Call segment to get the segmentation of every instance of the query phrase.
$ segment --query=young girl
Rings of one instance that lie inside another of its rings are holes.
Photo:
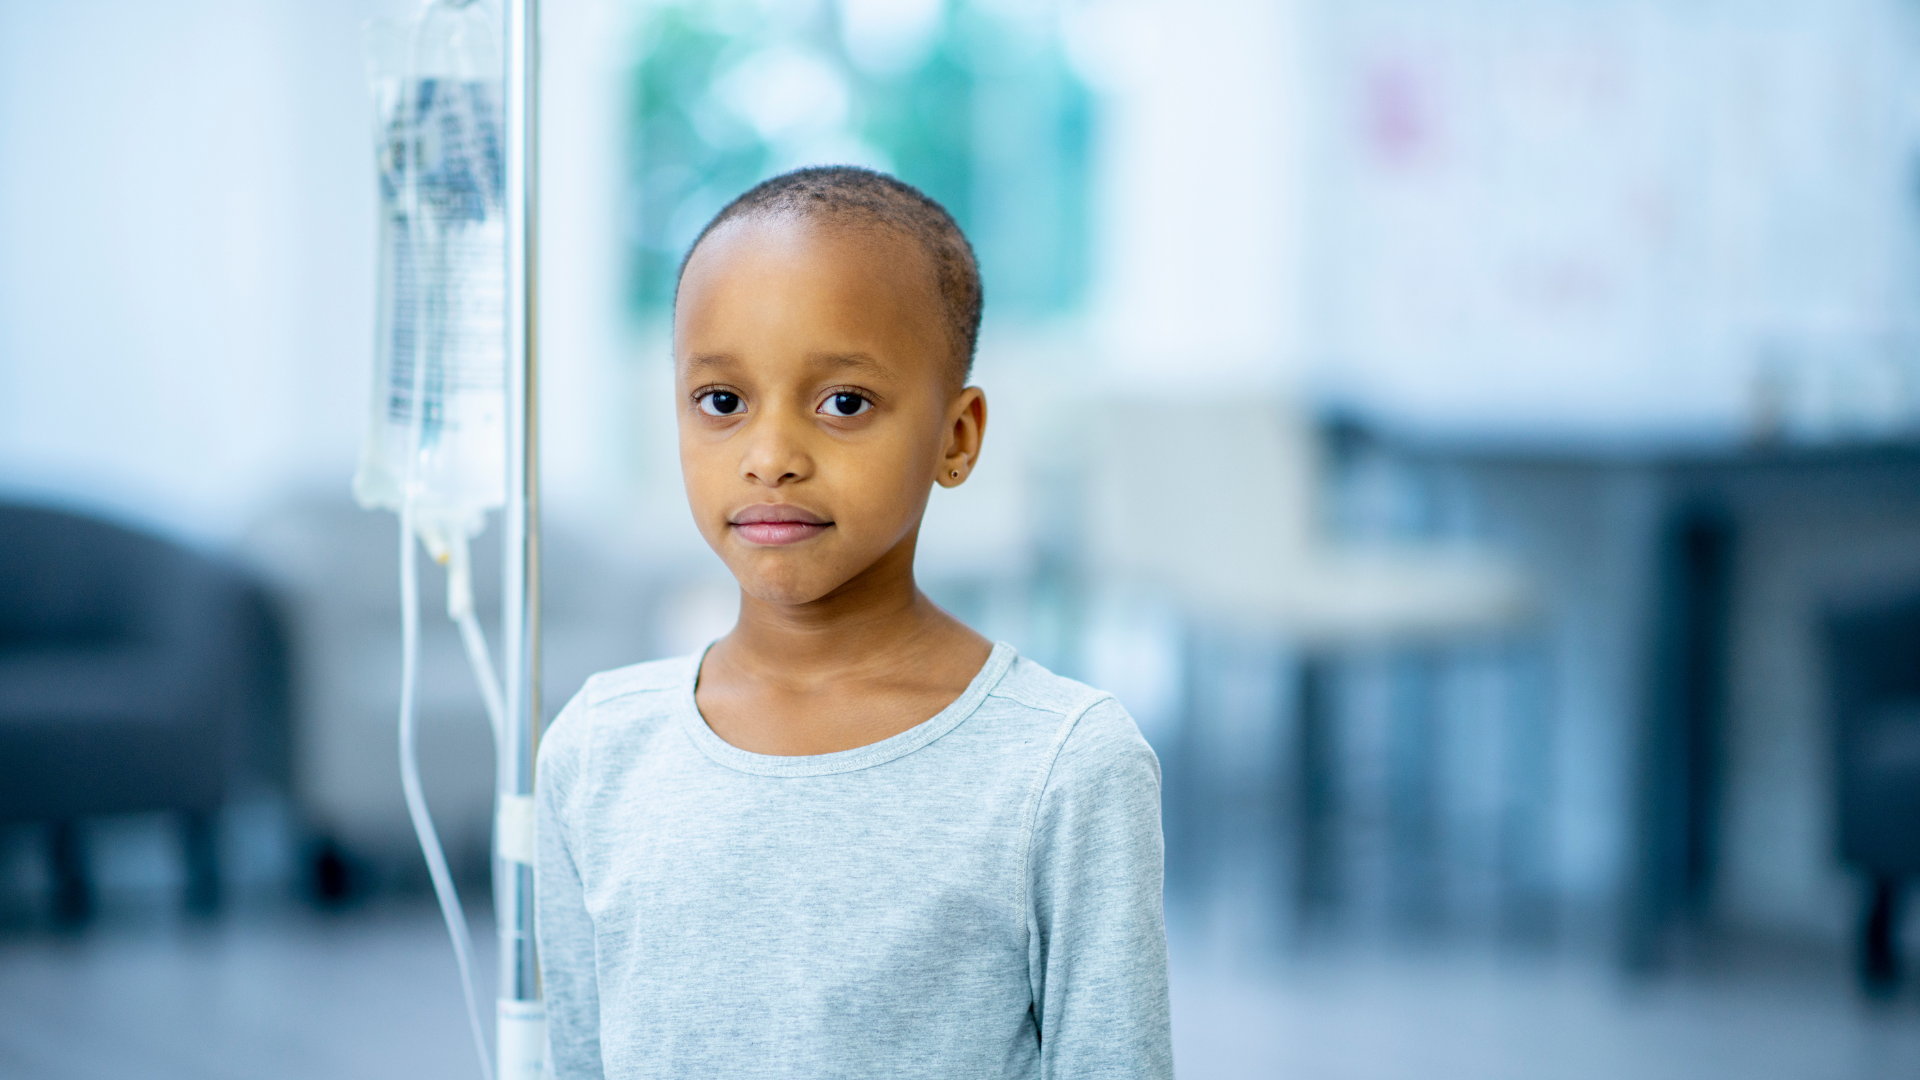
[[[931,487],[963,484],[978,461],[988,416],[983,391],[968,385],[983,291],[970,246],[946,211],[911,186],[866,170],[833,166],[789,172],[747,192],[710,222],[683,262],[673,324],[682,470],[695,521],[741,587],[737,626],[700,655],[633,666],[592,677],[545,734],[538,763],[538,929],[554,1077],[1171,1077],[1158,762],[1117,700],[990,643],[928,601],[913,581],[914,551]]]

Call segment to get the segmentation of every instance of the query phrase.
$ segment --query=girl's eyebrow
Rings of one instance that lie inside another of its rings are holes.
[[[734,366],[737,362],[736,358],[730,354],[710,354],[694,356],[688,359],[687,364],[689,370],[709,370]]]
[[[886,366],[866,353],[847,353],[817,354],[808,359],[813,366],[832,368],[838,370],[853,370],[879,374],[887,371]],[[686,361],[689,372],[728,368],[739,365],[738,357],[727,353],[693,355]]]
[[[887,371],[886,366],[868,354],[860,353],[846,353],[844,354],[824,354],[811,358],[814,364],[841,370],[855,370],[878,374]]]

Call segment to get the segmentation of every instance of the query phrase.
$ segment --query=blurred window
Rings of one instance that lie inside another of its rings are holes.
[[[628,203],[629,299],[638,315],[666,314],[679,260],[710,216],[755,183],[786,170],[810,164],[857,164],[891,172],[943,203],[968,233],[982,262],[990,314],[1030,319],[1068,310],[1081,298],[1087,274],[1090,93],[1068,67],[1048,4],[1019,7],[966,0],[838,0],[834,3],[774,5],[741,0],[684,0],[652,3],[642,16],[632,87]]]

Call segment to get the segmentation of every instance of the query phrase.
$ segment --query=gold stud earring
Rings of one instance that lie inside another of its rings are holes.
[[[960,477],[960,472],[957,470],[952,470],[950,474],[952,478],[957,479]]]

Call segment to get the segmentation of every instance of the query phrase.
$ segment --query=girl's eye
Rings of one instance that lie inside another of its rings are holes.
[[[818,411],[837,417],[850,417],[859,415],[869,410],[872,406],[870,400],[857,393],[847,392],[831,394]]]
[[[729,391],[715,390],[703,394],[698,400],[698,408],[707,415],[724,417],[737,414],[743,407],[743,403],[738,395]]]

